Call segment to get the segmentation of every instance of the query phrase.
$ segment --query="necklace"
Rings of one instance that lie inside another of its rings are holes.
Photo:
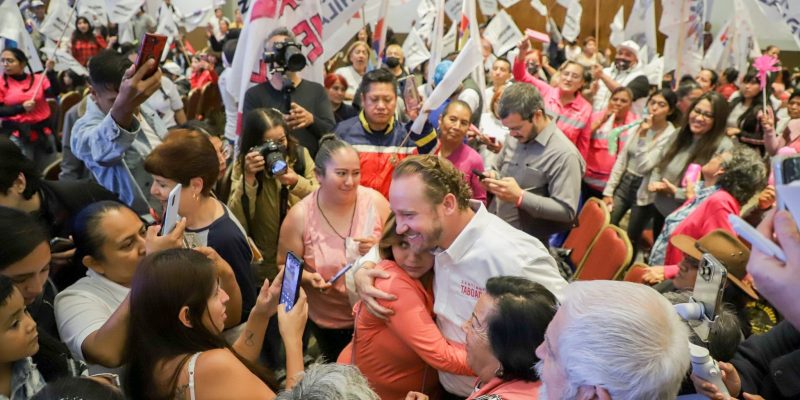
[[[346,241],[346,236],[341,235],[334,227],[325,214],[323,210],[320,205],[319,196],[319,191],[317,191],[316,200],[317,206],[323,218],[333,232],[344,241]],[[356,207],[355,203],[353,209],[351,216],[350,226],[349,228],[347,237],[350,237],[352,232],[353,223]],[[357,202],[357,196],[356,198],[356,204]]]

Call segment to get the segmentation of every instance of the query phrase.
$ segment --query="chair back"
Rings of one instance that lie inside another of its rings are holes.
[[[614,280],[619,278],[625,268],[631,261],[633,254],[633,249],[625,231],[614,225],[607,225],[600,233],[588,252],[582,265],[577,270],[574,276],[573,280]]]
[[[601,231],[606,226],[610,223],[610,213],[606,204],[596,198],[589,198],[585,203],[578,217],[578,222],[576,227],[571,230],[562,247],[571,250],[569,258],[576,270],[580,269],[590,247]]]
[[[189,92],[188,99],[188,104],[185,111],[187,120],[194,120],[198,116],[200,104],[201,96],[201,91],[198,89],[193,89]]]
[[[211,113],[222,109],[222,103],[221,94],[218,85],[212,82],[205,85],[201,88],[201,97],[199,110],[198,112],[203,119],[207,119]]]
[[[71,91],[61,95],[58,118],[56,132],[61,133],[63,129],[63,124],[66,114],[74,105],[79,103],[82,99],[82,95],[76,91]]]
[[[649,267],[645,264],[638,262],[632,265],[627,271],[624,276],[623,280],[625,281],[637,283],[643,283],[643,276],[647,271]]]

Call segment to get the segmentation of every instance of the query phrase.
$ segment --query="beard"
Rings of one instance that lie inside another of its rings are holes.
[[[578,393],[578,388],[573,386],[568,383],[567,384],[558,395],[558,396],[552,399],[548,398],[548,387],[544,380],[542,379],[544,364],[542,360],[539,360],[534,366],[535,369],[541,383],[541,387],[540,385],[539,390],[538,400],[571,400],[576,398]]]

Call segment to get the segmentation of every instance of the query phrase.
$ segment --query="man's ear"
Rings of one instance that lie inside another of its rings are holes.
[[[25,190],[27,186],[27,181],[25,176],[24,173],[20,172],[18,176],[14,181],[11,188],[12,189],[18,194],[21,195]]]
[[[605,388],[598,386],[583,385],[579,387],[578,392],[576,398],[578,400],[611,400],[611,396]]]
[[[183,325],[188,328],[193,328],[189,316],[189,307],[187,306],[183,306],[180,310],[178,316],[178,318]]]
[[[449,193],[444,196],[442,203],[444,207],[444,215],[451,215],[458,211],[458,201],[455,195],[451,193]]]

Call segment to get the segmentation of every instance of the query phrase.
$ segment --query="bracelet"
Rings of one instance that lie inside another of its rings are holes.
[[[515,204],[516,208],[520,208],[521,205],[523,200],[524,192],[524,190],[520,195]]]

